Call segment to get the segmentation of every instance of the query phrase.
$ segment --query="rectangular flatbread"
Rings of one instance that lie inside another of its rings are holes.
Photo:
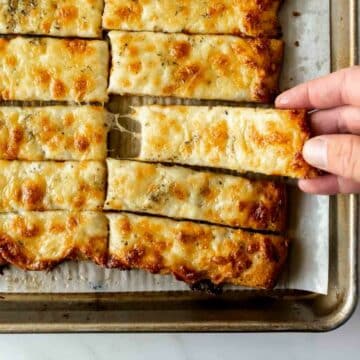
[[[135,107],[130,117],[141,124],[141,148],[138,160],[183,164],[228,169],[240,172],[254,172],[269,175],[285,176],[295,178],[305,178],[317,176],[317,172],[305,162],[302,156],[302,151],[305,141],[309,139],[310,132],[307,126],[306,112],[302,110],[281,110],[223,107],[165,106],[153,106]]]
[[[0,0],[0,34],[28,34],[47,35],[63,37],[101,37],[102,30],[101,25],[103,6],[103,0],[16,0]]]
[[[107,152],[107,135],[109,127],[106,110],[102,107],[88,106],[53,106],[49,107],[0,107],[0,159],[11,160],[29,160],[33,161],[40,160],[105,160]]]
[[[0,38],[0,100],[25,100],[93,102],[107,102],[107,86],[109,54],[107,41],[93,40],[38,38],[15,37],[17,38]]]
[[[135,33],[111,31],[109,35],[112,49],[112,68],[110,78],[109,92],[119,94],[147,95],[156,96],[173,96],[182,98],[227,100],[257,102],[270,102],[276,94],[278,89],[278,82],[283,55],[283,42],[279,40],[259,39],[244,39],[233,36],[166,34],[145,32]]]
[[[0,160],[0,212],[8,212],[26,210],[101,210],[104,204],[105,192],[106,168],[104,163],[95,161],[73,162],[38,162],[12,161]]]
[[[108,186],[105,210],[122,210],[147,213],[182,219],[199,220],[217,224],[261,230],[280,231],[284,230],[286,217],[286,190],[284,185],[268,181],[249,180],[244,178],[201,171],[196,171],[186,168],[176,166],[172,167],[133,161],[108,159]]]
[[[280,29],[278,18],[278,12],[281,0],[203,0],[199,1],[187,0],[159,0],[155,1],[143,0],[105,0],[105,8],[103,18],[103,27],[111,30],[156,31],[171,33],[216,34],[230,34],[254,37],[275,37],[279,35]]]
[[[177,222],[169,219],[127,214],[109,214],[110,228],[109,253],[109,262],[107,266],[124,269],[139,269],[162,274],[173,274],[176,278],[194,286],[203,281],[209,281],[217,286],[224,283],[259,288],[273,288],[287,256],[288,246],[288,240],[281,236],[257,234],[223,227],[206,225],[189,222]]]
[[[58,264],[66,260],[90,260],[105,267],[107,259],[108,237],[108,222],[104,214],[93,212],[71,212],[57,211],[55,212],[24,212],[20,214],[10,213],[0,215],[0,258],[7,262],[25,270],[49,270]]]

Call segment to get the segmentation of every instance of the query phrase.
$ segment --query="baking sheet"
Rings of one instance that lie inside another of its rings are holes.
[[[297,289],[326,294],[328,286],[329,236],[329,197],[302,195],[295,187],[290,190],[290,214],[289,235],[292,240],[291,252],[289,258],[289,265],[278,284],[278,288]],[[94,292],[176,291],[189,289],[186,285],[176,281],[170,276],[151,275],[143,272],[102,269],[91,263],[66,263],[49,273],[23,272],[12,267],[4,270],[3,276],[0,277],[0,292]],[[329,14],[330,8],[328,0],[319,0],[315,2],[308,0],[290,0],[285,3],[281,14],[284,36],[286,43],[286,56],[280,88],[285,89],[312,78],[328,73],[330,69],[330,29]],[[111,106],[112,110],[128,107],[129,102],[138,103],[139,98],[123,98],[120,102]],[[294,12],[302,14],[294,17]]]

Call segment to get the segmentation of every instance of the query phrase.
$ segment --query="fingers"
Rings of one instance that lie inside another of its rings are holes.
[[[342,107],[338,107],[331,110],[323,110],[315,112],[311,115],[311,125],[314,135],[332,134],[343,133],[350,133],[360,135],[360,108],[355,107],[351,106],[344,106]]]
[[[278,108],[295,108],[318,109],[326,109],[346,105],[360,106],[360,92],[355,90],[359,87],[360,81],[360,66],[354,67],[342,70],[321,78],[299,85],[283,93],[277,98],[275,103]]]
[[[299,187],[305,192],[321,194],[352,193],[360,193],[360,137],[356,136],[360,134],[360,108],[355,107],[360,105],[360,91],[356,90],[360,83],[360,66],[342,70],[324,77],[300,85],[283,93],[276,100],[276,106],[280,108],[296,108],[317,109],[321,110],[312,114],[311,121],[314,134],[321,135],[310,140],[304,145],[303,155],[306,161],[312,165],[333,174],[315,179],[309,180],[300,180]],[[350,133],[355,135],[332,135],[330,134],[345,134]]]
[[[326,195],[333,195],[341,193],[343,194],[360,193],[360,183],[347,179],[333,175],[325,176],[310,180],[299,180],[299,187],[302,191],[313,194]]]
[[[353,135],[322,135],[309,140],[304,146],[303,153],[304,158],[309,164],[333,174],[349,179],[360,182],[360,137]]]

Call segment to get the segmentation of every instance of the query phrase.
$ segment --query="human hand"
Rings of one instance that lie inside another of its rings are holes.
[[[360,66],[355,66],[300,85],[283,93],[277,98],[275,103],[277,108],[303,108],[317,111],[311,114],[311,125],[313,133],[316,137],[309,140],[305,145],[303,151],[304,159],[310,164],[325,171],[330,174],[315,179],[299,181],[299,188],[306,192],[321,194],[354,193],[360,193]]]

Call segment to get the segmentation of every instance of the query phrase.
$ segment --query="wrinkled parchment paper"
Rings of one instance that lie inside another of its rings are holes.
[[[328,286],[329,236],[329,197],[302,195],[295,187],[290,190],[290,216],[289,233],[292,243],[289,264],[278,284],[278,288],[306,290],[319,293],[326,294]],[[62,265],[50,272],[24,272],[11,267],[4,270],[4,274],[0,278],[0,292],[125,292],[148,291],[171,291],[188,290],[187,286],[169,276],[152,275],[144,272],[102,269],[91,263],[67,263]],[[283,8],[281,14],[284,36],[286,43],[286,56],[281,85],[282,89],[289,88],[306,80],[328,73],[330,69],[330,43],[329,0],[287,0]],[[128,99],[123,100],[114,108],[123,108],[132,103],[138,103],[138,99]],[[300,16],[294,16],[294,12],[300,13]]]

